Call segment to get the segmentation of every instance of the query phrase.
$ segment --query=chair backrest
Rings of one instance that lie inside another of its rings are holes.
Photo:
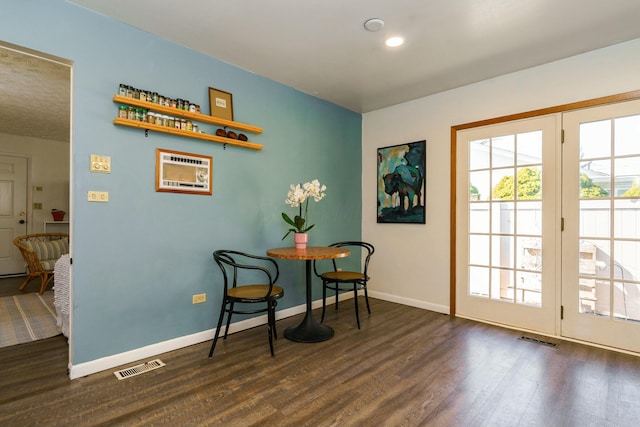
[[[228,289],[250,283],[251,284],[269,284],[268,292],[266,292],[265,297],[271,294],[272,289],[279,276],[279,270],[277,262],[273,259],[269,257],[250,254],[232,250],[218,250],[213,253],[213,257],[220,269],[222,273],[224,281],[224,290],[226,295]]]
[[[45,268],[44,263],[53,266],[56,260],[61,256],[69,253],[68,233],[37,233],[19,236],[13,240],[13,244],[18,247],[30,272],[46,270],[53,270],[53,268]]]
[[[367,242],[359,241],[342,241],[328,245],[331,247],[337,247],[356,248],[361,249],[363,255],[365,255],[363,269],[363,273],[368,279],[368,268],[371,257],[375,251],[375,249],[373,245]],[[337,271],[339,259],[332,259],[334,271]],[[314,273],[319,276],[320,274],[317,272]],[[316,267],[314,262],[314,271]]]

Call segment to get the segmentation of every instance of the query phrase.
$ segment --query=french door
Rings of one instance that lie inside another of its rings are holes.
[[[640,99],[465,130],[457,131],[456,288],[457,315],[579,340],[640,353]]]
[[[621,103],[564,113],[563,126],[565,130],[563,181],[563,216],[565,220],[562,257],[563,311],[562,332],[564,336],[640,353],[640,100]]]
[[[557,271],[559,247],[559,221],[557,173],[560,145],[555,143],[560,135],[559,114],[464,130],[457,133],[457,181],[456,304],[458,315],[546,333],[555,333],[557,318]]]

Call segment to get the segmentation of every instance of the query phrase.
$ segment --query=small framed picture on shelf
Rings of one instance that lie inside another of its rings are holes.
[[[232,94],[215,88],[209,87],[210,114],[212,117],[216,117],[232,121],[234,120],[233,109]]]

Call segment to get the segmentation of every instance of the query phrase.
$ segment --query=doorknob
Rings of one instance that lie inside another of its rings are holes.
[[[20,224],[24,224],[25,222],[25,220],[20,220],[19,222]]]

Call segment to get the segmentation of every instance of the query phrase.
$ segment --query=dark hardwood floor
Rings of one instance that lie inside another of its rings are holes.
[[[330,309],[326,320],[336,331],[334,339],[314,344],[293,343],[282,336],[285,327],[299,323],[301,316],[279,320],[275,358],[270,357],[265,326],[230,335],[226,341],[220,341],[212,360],[207,358],[210,341],[158,356],[167,366],[118,382],[111,370],[71,381],[66,376],[66,339],[59,337],[0,350],[0,426],[82,426],[105,425],[132,426],[161,425],[184,426],[632,426],[640,426],[640,357],[554,340],[556,348],[520,339],[522,333],[383,301],[372,299],[372,316],[362,315],[362,330],[356,328],[352,300],[342,302],[337,313]]]
[[[19,286],[24,282],[26,276],[6,277],[0,277],[0,297],[16,295],[22,293],[35,292],[39,292],[39,290],[41,283],[40,279],[37,278],[32,280],[26,287],[22,292],[18,290]],[[46,289],[48,290],[52,289],[52,284]]]

